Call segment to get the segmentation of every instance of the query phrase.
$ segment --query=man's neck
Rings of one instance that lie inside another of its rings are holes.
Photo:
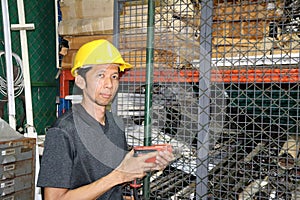
[[[88,113],[96,120],[100,123],[100,124],[105,125],[105,116],[106,106],[101,106],[93,104],[87,104],[83,102],[81,104]]]

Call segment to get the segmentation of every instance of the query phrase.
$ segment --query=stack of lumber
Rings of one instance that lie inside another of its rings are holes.
[[[254,56],[259,57],[274,54],[289,54],[299,52],[299,38],[296,34],[288,33],[283,33],[281,29],[277,30],[277,36],[273,34],[270,28],[272,24],[282,24],[287,20],[284,14],[285,7],[282,2],[279,1],[269,4],[265,1],[235,1],[231,2],[215,3],[214,7],[213,28],[213,57],[223,58],[224,57],[243,57]]]
[[[248,1],[249,2],[226,3],[222,3],[215,5],[214,9],[213,28],[213,57],[241,57],[257,55],[259,51],[261,43],[260,41],[262,40],[267,32],[267,27],[268,27],[266,19],[269,14],[265,3],[259,3]]]

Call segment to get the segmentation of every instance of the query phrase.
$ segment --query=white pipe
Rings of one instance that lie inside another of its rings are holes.
[[[55,25],[56,23],[55,29],[56,47],[56,67],[59,69],[60,68],[59,63],[59,42],[58,27],[58,23],[59,25],[58,18],[58,1],[55,1]]]
[[[12,57],[11,43],[10,26],[10,21],[9,17],[7,0],[2,0],[1,3],[2,7],[3,27],[4,36],[5,48],[5,56],[6,66],[7,86],[8,107],[9,122],[10,126],[15,130],[16,130],[16,121],[15,114],[16,116],[15,108],[14,87],[14,83]]]
[[[12,31],[17,30],[34,30],[35,28],[34,24],[13,24],[12,23],[11,28]]]
[[[18,12],[19,20],[19,24],[14,26],[14,27],[18,27],[19,25],[20,34],[21,48],[22,52],[23,68],[24,83],[25,97],[26,117],[27,125],[28,125],[27,132],[27,136],[29,137],[33,137],[37,139],[37,134],[34,128],[33,116],[32,103],[32,95],[31,90],[30,73],[29,64],[28,51],[28,47],[26,29],[22,28],[23,27],[31,27],[32,29],[32,24],[26,24],[25,19],[25,13],[24,4],[23,0],[17,0]],[[38,143],[36,143],[35,174],[35,186],[37,182],[37,180],[38,174],[40,166],[39,162]],[[39,187],[35,187],[35,200],[41,200],[41,191]]]
[[[25,99],[26,117],[26,121],[28,126],[27,131],[28,137],[32,137],[37,138],[37,135],[35,130],[34,129],[33,115],[32,102],[31,86],[30,77],[29,63],[28,54],[28,50],[27,37],[26,30],[21,29],[20,32],[20,37],[22,54],[23,68],[24,83]],[[17,1],[18,11],[19,21],[19,25],[22,26],[26,25],[25,19],[24,4],[23,0],[19,0]]]

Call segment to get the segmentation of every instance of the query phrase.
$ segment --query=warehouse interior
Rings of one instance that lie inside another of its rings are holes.
[[[125,61],[133,65],[132,69],[120,73],[120,84],[118,93],[109,109],[124,120],[127,144],[132,147],[170,144],[177,150],[175,160],[164,170],[148,174],[140,187],[136,188],[139,198],[150,200],[226,199],[233,200],[254,200],[258,199],[295,200],[300,199],[300,141],[299,136],[300,90],[300,0],[84,0],[31,1],[27,0],[1,0],[0,64],[2,69],[0,73],[0,111],[1,117],[0,144],[2,153],[0,170],[1,178],[0,199],[42,199],[41,188],[36,187],[36,180],[42,155],[45,136],[55,120],[81,101],[81,95],[75,85],[71,70],[76,53],[81,46],[93,40],[106,39],[117,47]],[[134,199],[131,185],[127,183],[124,187],[124,199]]]

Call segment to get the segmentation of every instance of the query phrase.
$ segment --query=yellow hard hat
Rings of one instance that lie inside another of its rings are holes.
[[[76,71],[77,69],[87,65],[109,64],[117,64],[121,65],[119,67],[120,71],[123,71],[128,68],[132,68],[132,65],[129,64],[124,61],[120,53],[116,48],[116,47],[109,42],[109,41],[102,39],[98,40],[96,40],[89,42],[85,44],[78,50],[76,54],[71,72],[72,75],[75,76],[77,75]]]

